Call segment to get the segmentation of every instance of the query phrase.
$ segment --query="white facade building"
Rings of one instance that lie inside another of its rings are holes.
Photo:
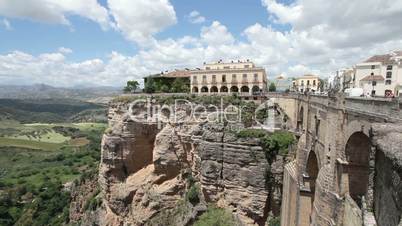
[[[402,51],[396,51],[389,54],[381,55],[376,55],[363,62],[356,65],[355,70],[354,86],[358,88],[362,88],[365,95],[380,96],[397,96],[402,94]]]
[[[217,63],[205,64],[203,68],[198,70],[191,70],[191,93],[208,95],[209,94],[221,94],[240,93],[244,95],[258,95],[267,91],[267,76],[264,68],[255,66],[251,61],[242,61],[227,63],[220,62]]]

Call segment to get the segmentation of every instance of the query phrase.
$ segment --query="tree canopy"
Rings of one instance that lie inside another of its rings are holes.
[[[139,85],[138,81],[132,80],[131,81],[127,81],[127,83],[123,90],[126,93],[132,93],[136,91],[139,87]]]

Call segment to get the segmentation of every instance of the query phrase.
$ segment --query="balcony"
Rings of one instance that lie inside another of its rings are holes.
[[[198,85],[198,81],[197,80],[193,80],[191,84],[194,85]]]

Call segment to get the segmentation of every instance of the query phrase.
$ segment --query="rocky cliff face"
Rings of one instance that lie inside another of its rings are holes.
[[[230,209],[241,225],[264,225],[269,214],[278,215],[280,207],[283,165],[283,158],[279,156],[272,163],[268,162],[262,149],[257,139],[238,139],[232,131],[234,127],[242,127],[242,125],[229,125],[222,123],[197,122],[190,120],[179,123],[168,121],[159,125],[157,119],[164,117],[169,120],[169,115],[154,115],[150,118],[145,108],[138,107],[134,110],[134,114],[145,119],[141,122],[134,122],[127,114],[127,104],[113,104],[109,110],[109,120],[110,128],[104,136],[102,143],[102,153],[99,177],[100,190],[103,201],[98,221],[102,225],[161,225],[152,219],[157,218],[167,210],[174,209],[179,201],[183,199],[188,188],[185,174],[191,174],[200,187],[201,192],[200,197],[202,205],[213,202],[220,207]],[[194,210],[178,224],[187,225],[191,223],[196,215],[206,208],[193,208]],[[176,114],[184,119],[188,119],[188,111],[184,107]]]

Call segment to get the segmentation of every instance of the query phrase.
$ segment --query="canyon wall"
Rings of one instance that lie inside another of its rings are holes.
[[[284,163],[284,158],[278,154],[273,160],[268,161],[258,139],[254,138],[238,138],[235,131],[245,128],[242,124],[231,124],[220,122],[200,122],[189,119],[188,109],[184,106],[178,109],[176,116],[183,118],[181,122],[170,120],[172,116],[151,114],[144,106],[138,106],[130,111],[142,120],[136,121],[127,115],[128,105],[124,103],[112,103],[109,109],[109,128],[103,135],[101,159],[99,174],[99,185],[102,202],[101,206],[97,211],[97,218],[95,222],[101,225],[191,225],[195,218],[205,211],[207,205],[212,204],[230,211],[238,225],[264,225],[270,217],[279,216],[282,194],[282,179]],[[189,178],[194,178],[195,184],[200,187],[199,197],[201,201],[197,204],[185,204],[186,211],[173,219],[167,219],[173,210],[183,204],[189,189]],[[165,118],[164,123],[160,123],[161,118]]]

